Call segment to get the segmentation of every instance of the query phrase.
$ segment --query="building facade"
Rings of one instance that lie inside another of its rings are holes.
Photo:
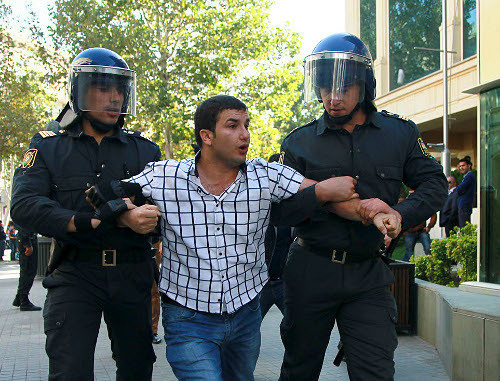
[[[500,227],[500,160],[500,67],[498,63],[500,52],[496,46],[500,33],[500,24],[493,15],[500,14],[500,2],[494,0],[346,0],[346,30],[366,42],[373,56],[375,74],[377,81],[377,107],[405,116],[416,122],[432,154],[441,161],[443,144],[444,84],[443,3],[446,4],[447,77],[448,147],[450,154],[451,170],[455,169],[459,159],[467,155],[471,157],[474,167],[479,172],[477,206],[473,213],[473,223],[479,223],[478,266],[478,280],[500,284],[500,234],[494,234]]]

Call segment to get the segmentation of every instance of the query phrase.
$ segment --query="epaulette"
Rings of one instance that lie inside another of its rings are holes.
[[[51,131],[43,130],[45,131],[39,131],[38,133],[43,139],[48,138],[56,136],[60,135],[59,134],[59,133]]]
[[[410,120],[408,117],[400,115],[390,112],[386,110],[382,110],[381,113],[382,114],[385,116],[398,119],[405,121],[409,121]]]
[[[287,135],[284,139],[288,138],[291,135],[297,131],[305,127],[307,127],[313,124],[318,120],[314,119],[309,122],[301,126],[297,127],[287,134]]]
[[[132,137],[137,137],[152,143],[154,143],[154,142],[145,136],[141,134],[141,131],[135,131],[126,129],[122,129],[124,133],[128,136]]]

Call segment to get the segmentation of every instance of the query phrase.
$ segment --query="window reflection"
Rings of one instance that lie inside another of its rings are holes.
[[[390,82],[390,90],[415,80],[440,69],[440,52],[414,50],[414,47],[422,47],[440,49],[440,35],[439,28],[442,21],[441,0],[390,0],[389,23]]]
[[[366,44],[372,56],[373,62],[376,58],[376,0],[360,0],[360,37],[362,41]]]
[[[477,33],[476,24],[476,0],[463,0],[463,57],[464,59],[476,54],[476,37]]]

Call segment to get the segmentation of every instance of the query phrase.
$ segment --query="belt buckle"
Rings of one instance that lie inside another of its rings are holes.
[[[110,249],[106,250],[102,250],[102,266],[107,267],[112,267],[116,266],[116,250],[114,249]],[[110,263],[108,259],[109,259],[111,254],[111,261]]]
[[[345,264],[346,256],[347,252],[346,251],[342,251],[343,255],[341,260],[336,259],[337,250],[332,250],[332,259],[331,257],[332,262],[341,264]]]

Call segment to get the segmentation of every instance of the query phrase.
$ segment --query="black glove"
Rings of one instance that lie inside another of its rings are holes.
[[[123,199],[120,198],[108,201],[101,205],[96,211],[93,218],[99,219],[103,222],[115,221],[114,220],[117,216],[123,212],[128,210],[128,207],[126,203]]]

